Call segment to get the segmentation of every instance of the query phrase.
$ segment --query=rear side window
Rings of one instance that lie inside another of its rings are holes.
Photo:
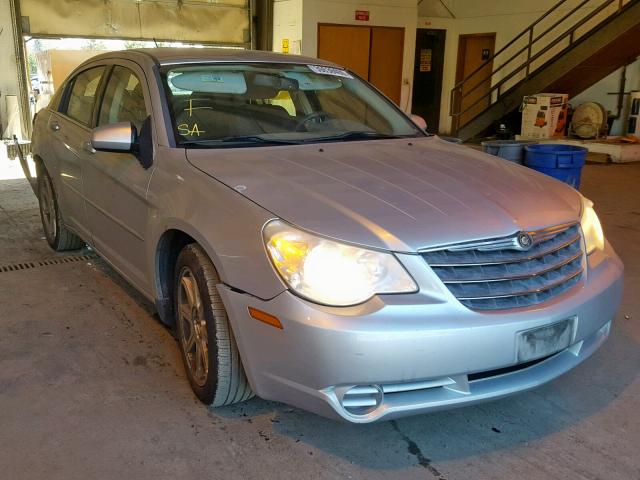
[[[77,75],[73,81],[67,103],[66,114],[71,118],[86,126],[90,126],[92,118],[93,109],[100,81],[105,71],[105,67],[97,67],[85,71]]]
[[[110,76],[105,92],[100,110],[98,125],[103,125],[124,122],[130,122],[134,124],[139,132],[145,119],[148,116],[145,104],[142,85],[138,77],[131,71],[126,68],[117,66]]]

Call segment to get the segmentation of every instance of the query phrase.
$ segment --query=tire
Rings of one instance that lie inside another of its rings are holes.
[[[175,270],[174,283],[174,306],[176,331],[186,373],[194,393],[203,403],[217,407],[244,401],[254,396],[243,368],[236,342],[230,327],[227,314],[217,289],[220,279],[211,261],[201,247],[194,243],[184,247],[178,257]]]
[[[85,244],[83,240],[72,232],[64,225],[56,194],[52,181],[47,171],[41,167],[37,179],[39,208],[44,232],[47,241],[53,250],[58,251],[74,250],[82,248]]]

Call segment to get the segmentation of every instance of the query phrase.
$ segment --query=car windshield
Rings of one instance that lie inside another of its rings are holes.
[[[399,109],[369,85],[343,69],[312,65],[272,64],[205,64],[164,68],[163,75],[175,133],[178,145],[196,148],[215,148],[233,146],[250,146],[270,144],[295,144],[338,141],[412,137],[425,135]]]

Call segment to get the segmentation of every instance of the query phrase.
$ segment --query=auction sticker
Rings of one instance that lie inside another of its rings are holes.
[[[310,70],[318,74],[335,76],[352,79],[354,78],[350,73],[342,69],[335,68],[331,67],[314,65],[307,65]]]

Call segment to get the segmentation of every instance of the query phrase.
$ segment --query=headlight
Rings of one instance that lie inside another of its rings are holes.
[[[335,306],[345,306],[358,304],[366,301],[376,294],[393,293],[410,293],[418,290],[416,283],[392,254],[355,247],[313,235],[297,229],[281,221],[275,220],[266,225],[264,232],[264,239],[268,253],[276,269],[289,287],[301,296],[317,303]]]
[[[604,250],[604,235],[598,216],[593,208],[593,204],[590,200],[583,198],[582,214],[581,219],[581,226],[585,240],[587,254],[592,253],[595,249]]]

